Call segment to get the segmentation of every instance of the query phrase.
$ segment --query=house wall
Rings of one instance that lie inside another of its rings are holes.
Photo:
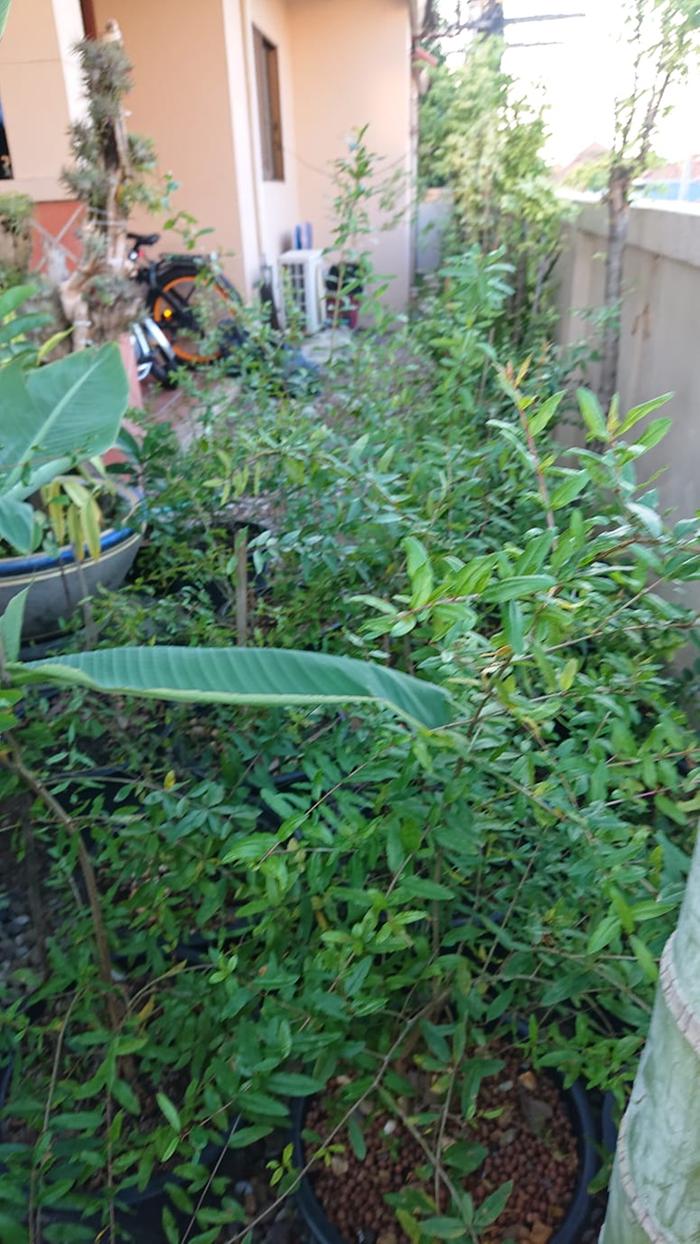
[[[400,200],[406,211],[399,226],[387,232],[378,232],[370,239],[375,267],[380,274],[396,275],[386,299],[397,308],[405,307],[409,293],[412,249],[412,228],[408,210],[410,196],[412,103],[410,6],[403,0],[288,0],[292,54],[295,131],[295,157],[299,192],[299,217],[314,224],[314,245],[325,247],[331,243],[334,191],[330,168],[331,162],[348,151],[347,142],[353,130],[369,121],[367,146],[384,158],[383,167],[388,171],[400,170],[405,176]],[[372,221],[377,228],[382,223],[382,213],[375,207]]]
[[[641,204],[632,208],[624,266],[624,294],[618,379],[623,410],[650,398],[669,392],[674,396],[661,413],[674,417],[670,433],[639,464],[640,478],[647,479],[658,470],[663,472],[653,485],[658,491],[662,505],[673,510],[676,519],[691,517],[700,505],[698,466],[700,459],[700,349],[698,345],[698,309],[700,305],[700,208],[692,204]],[[582,203],[575,222],[568,228],[565,249],[559,268],[560,342],[567,344],[593,338],[595,329],[580,313],[603,304],[606,225],[606,209],[598,203]],[[586,380],[595,387],[599,369],[593,365]],[[700,605],[700,583],[687,593]]]
[[[370,119],[369,145],[384,157],[387,168],[410,171],[411,141],[410,7],[405,0],[208,0],[196,7],[196,38],[193,34],[193,8],[187,0],[93,0],[99,28],[111,15],[119,21],[128,53],[134,65],[134,88],[129,99],[130,127],[154,138],[161,168],[171,171],[180,185],[172,203],[192,213],[201,225],[215,230],[204,245],[229,253],[223,263],[240,288],[250,294],[262,259],[272,262],[290,243],[294,225],[309,220],[314,228],[314,246],[326,246],[331,240],[333,189],[328,165],[343,152],[352,129]],[[284,182],[263,182],[252,31],[255,24],[278,49],[285,172]],[[397,229],[375,235],[375,262],[378,272],[397,275],[388,298],[396,306],[406,305],[411,258],[411,227],[408,214]],[[408,179],[402,195],[408,204]]]
[[[212,229],[197,247],[218,250],[230,275],[246,295],[251,292],[262,258],[272,261],[290,242],[295,223],[312,222],[315,246],[331,243],[333,186],[329,164],[346,150],[351,130],[371,120],[367,144],[383,158],[382,168],[406,176],[400,198],[408,207],[412,149],[411,10],[407,0],[203,0],[194,7],[190,0],[92,0],[96,27],[101,31],[109,17],[118,20],[133,68],[133,88],[128,98],[129,128],[154,139],[161,173],[170,172],[178,184],[170,205],[195,217],[197,227]],[[67,199],[59,174],[69,157],[66,129],[83,107],[77,63],[70,49],[83,32],[80,0],[18,0],[12,7],[6,35],[0,47],[0,84],[16,178],[0,186],[0,191],[18,189],[53,207],[42,219],[64,221],[58,206]],[[264,182],[261,173],[260,141],[252,31],[254,24],[278,47],[285,170],[283,182]],[[388,301],[403,308],[409,293],[412,233],[408,212],[397,228],[381,233],[382,213],[373,210],[374,235],[369,240],[378,272],[395,277]],[[137,210],[133,225],[148,232],[162,225],[162,221]],[[164,238],[160,249],[182,249],[177,234]],[[41,125],[37,125],[37,100],[41,101]]]
[[[0,43],[0,93],[13,168],[14,178],[0,181],[0,193],[22,192],[41,202],[60,202],[70,197],[61,182],[61,171],[69,156],[67,132],[70,122],[79,116],[83,107],[78,71],[70,48],[83,34],[80,0],[22,0],[12,4],[4,37]]]
[[[247,287],[247,268],[244,253],[244,229],[248,218],[240,206],[229,72],[228,49],[231,37],[224,8],[229,0],[201,0],[195,7],[190,0],[93,0],[98,29],[102,30],[108,17],[116,18],[122,30],[125,48],[134,67],[133,88],[128,100],[130,130],[149,136],[155,143],[161,172],[170,172],[180,186],[171,199],[173,209],[186,211],[196,217],[197,227],[214,230],[198,243],[199,250],[220,250],[224,266],[237,284]],[[156,229],[160,222],[144,214],[134,213],[135,228]],[[161,249],[182,249],[182,242],[175,234],[164,238]]]

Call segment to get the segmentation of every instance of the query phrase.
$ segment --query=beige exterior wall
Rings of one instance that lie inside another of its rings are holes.
[[[0,43],[0,92],[15,178],[0,182],[0,193],[23,192],[39,201],[62,200],[70,197],[60,181],[62,167],[67,163],[69,154],[67,131],[70,122],[80,115],[82,103],[77,67],[71,50],[74,42],[82,37],[83,27],[79,0],[23,0],[12,4],[4,37]]]
[[[402,205],[409,208],[412,149],[411,8],[410,0],[199,0],[93,0],[98,30],[111,18],[118,20],[134,70],[132,91],[128,99],[129,128],[154,140],[161,174],[170,173],[179,185],[171,200],[173,212],[183,210],[195,217],[198,227],[212,229],[198,247],[218,250],[231,277],[249,295],[264,261],[272,262],[291,242],[295,224],[311,222],[317,248],[331,243],[333,186],[330,163],[346,152],[350,132],[369,121],[368,145],[381,156],[384,170],[403,172]],[[40,201],[65,199],[59,172],[68,159],[67,126],[82,108],[78,67],[71,48],[83,32],[79,0],[15,0],[0,51],[0,85],[16,179],[0,188],[24,190]],[[253,39],[254,25],[278,48],[284,156],[284,181],[263,181]],[[410,282],[412,231],[408,211],[398,227],[383,233],[378,210],[372,244],[377,271],[394,277],[388,300],[399,308],[406,305]],[[135,212],[133,226],[150,232],[163,221]],[[161,249],[182,249],[179,237],[164,237]],[[41,101],[41,123],[37,125],[37,101]]]
[[[411,140],[410,6],[406,0],[207,0],[194,8],[188,0],[94,0],[99,27],[112,15],[120,22],[127,51],[134,64],[134,88],[129,101],[131,127],[154,138],[161,169],[171,171],[180,186],[172,202],[195,216],[200,226],[215,230],[203,245],[235,254],[225,258],[225,266],[241,289],[250,294],[262,261],[272,262],[290,244],[295,223],[312,222],[316,247],[329,244],[333,193],[329,164],[345,151],[351,129],[370,120],[369,145],[385,158],[386,168],[402,168],[407,176],[404,198],[408,205]],[[263,181],[253,45],[254,25],[278,48],[284,156],[284,181]],[[411,257],[411,229],[408,215],[397,229],[375,235],[375,265],[380,273],[398,274],[388,297],[395,306],[406,305]]]
[[[300,218],[313,223],[315,245],[324,247],[330,243],[334,193],[330,170],[331,161],[347,153],[347,141],[353,129],[370,121],[367,139],[369,147],[383,157],[386,170],[400,169],[406,176],[402,198],[406,213],[400,225],[389,232],[377,232],[372,240],[375,267],[381,274],[396,275],[387,298],[396,307],[406,306],[410,286],[412,230],[408,209],[410,200],[412,100],[410,6],[405,0],[288,0],[294,71],[294,108],[296,127],[296,156]],[[374,224],[381,225],[380,212],[374,211]]]
[[[236,283],[245,286],[245,267],[243,257],[242,212],[239,205],[230,92],[227,33],[225,27],[223,0],[202,0],[194,6],[190,0],[95,0],[95,14],[100,30],[110,16],[119,21],[126,50],[134,66],[133,89],[128,101],[130,129],[154,139],[161,171],[171,172],[180,187],[172,197],[173,208],[187,211],[195,217],[199,228],[213,228],[213,233],[202,239],[200,249],[219,249],[225,256],[224,263]],[[158,221],[134,215],[135,227],[156,228]],[[176,235],[164,239],[163,248],[183,249]]]

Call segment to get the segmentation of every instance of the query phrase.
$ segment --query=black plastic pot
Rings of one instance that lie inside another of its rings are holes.
[[[578,1244],[590,1218],[593,1203],[588,1192],[589,1185],[599,1166],[595,1142],[596,1130],[586,1091],[579,1080],[568,1089],[564,1089],[560,1077],[553,1076],[559,1083],[578,1142],[579,1170],[575,1189],[564,1220],[550,1240],[550,1244]],[[311,1180],[306,1176],[301,1182],[296,1198],[302,1215],[317,1244],[362,1244],[359,1237],[354,1241],[347,1241],[330,1221],[315,1194]],[[312,1098],[295,1099],[291,1108],[293,1128],[294,1164],[300,1169],[305,1165],[304,1143],[302,1135],[306,1114]]]
[[[249,543],[265,532],[268,528],[253,520],[234,519],[229,516],[226,524],[230,540],[230,552],[234,553],[236,536],[243,530],[247,530]],[[269,589],[269,582],[265,573],[256,571],[252,549],[247,549],[247,563],[249,587],[257,597],[262,595]],[[220,582],[213,580],[202,585],[209,596],[212,607],[217,611],[222,609],[229,603],[229,599]],[[172,583],[169,588],[160,592],[163,597],[179,597],[183,585],[198,586],[199,582],[188,574],[184,578]],[[143,555],[148,551],[149,543],[145,542],[127,577],[127,583],[132,584],[139,579],[143,561]],[[191,547],[200,551],[204,546],[204,542],[193,525]],[[156,510],[151,511],[153,515],[173,512],[168,510]]]
[[[617,1146],[618,1130],[615,1120],[616,1106],[614,1095],[610,1093],[606,1093],[603,1099],[601,1114],[601,1136],[603,1148],[607,1154],[614,1155]]]

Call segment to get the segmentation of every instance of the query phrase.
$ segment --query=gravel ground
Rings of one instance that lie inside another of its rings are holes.
[[[24,887],[2,889],[0,893],[0,995],[4,1005],[8,1005],[22,995],[24,991],[16,978],[10,982],[11,975],[21,968],[39,969],[39,959],[34,931],[30,916]]]
[[[22,909],[22,903],[16,901],[17,895],[5,892],[0,897],[0,994],[9,1004],[20,994],[15,982],[10,983],[10,976],[17,967],[26,965],[37,966],[30,937],[31,931],[30,918]]]

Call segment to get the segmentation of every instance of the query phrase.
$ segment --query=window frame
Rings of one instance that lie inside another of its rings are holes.
[[[253,39],[258,108],[258,121],[260,141],[262,176],[264,181],[284,182],[285,176],[282,134],[282,118],[278,48],[257,26],[253,25]]]
[[[1,94],[0,97],[0,183],[15,180],[15,175],[13,167],[11,151]]]

